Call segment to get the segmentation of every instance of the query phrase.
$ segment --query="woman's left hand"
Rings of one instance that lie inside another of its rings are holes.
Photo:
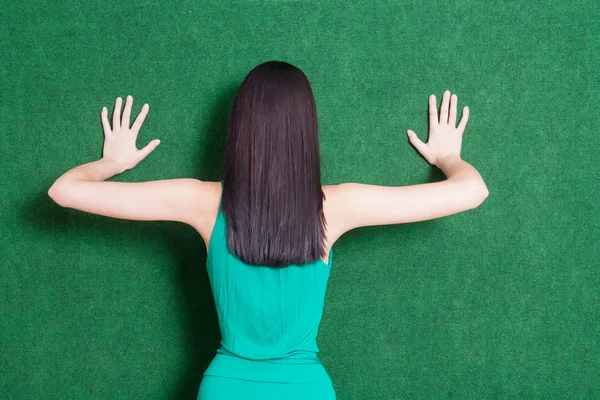
[[[121,110],[122,100],[119,96],[116,100],[115,107],[113,114],[113,125],[111,130],[107,115],[108,111],[106,107],[103,108],[101,114],[105,140],[103,150],[103,158],[107,159],[111,159],[123,166],[124,170],[132,169],[157,147],[160,142],[158,139],[153,140],[140,150],[137,149],[136,142],[139,131],[149,110],[149,104],[144,104],[133,125],[129,128],[130,120],[130,116],[133,100],[132,96],[128,96],[126,102],[121,121]]]

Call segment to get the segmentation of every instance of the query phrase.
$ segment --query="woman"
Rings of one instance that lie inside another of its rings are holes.
[[[132,99],[128,96],[121,120],[121,98],[117,99],[110,128],[105,107],[101,114],[105,137],[103,159],[73,168],[57,179],[48,192],[50,197],[61,206],[121,219],[179,221],[193,226],[204,240],[208,254],[206,265],[215,302],[222,336],[221,347],[205,372],[197,399],[336,399],[336,394],[329,376],[317,356],[319,350],[316,341],[332,259],[332,246],[342,234],[358,227],[406,223],[433,219],[475,208],[483,202],[489,193],[477,170],[460,158],[462,137],[468,118],[468,107],[464,108],[460,124],[456,127],[457,96],[444,92],[439,118],[434,94],[429,99],[430,138],[425,145],[412,130],[407,132],[410,141],[429,163],[442,169],[448,179],[442,182],[393,187],[354,183],[321,186],[317,114],[311,86],[301,70],[285,62],[270,61],[255,67],[243,81],[233,105],[228,127],[223,181],[209,182],[186,178],[135,183],[105,182],[108,178],[135,166],[157,147],[159,141],[153,141],[141,150],[136,150],[136,138],[149,109],[146,103],[133,124],[129,127]]]

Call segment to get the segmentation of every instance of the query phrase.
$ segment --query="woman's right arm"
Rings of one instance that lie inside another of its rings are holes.
[[[365,226],[397,224],[429,220],[455,214],[478,207],[490,195],[487,187],[478,171],[460,157],[462,138],[469,112],[466,106],[459,125],[455,128],[457,96],[445,91],[438,120],[435,97],[431,96],[429,101],[430,135],[428,144],[422,142],[413,131],[407,131],[411,142],[430,164],[435,165],[443,171],[448,179],[444,181],[406,186],[383,186],[357,183],[351,182],[333,186],[327,204],[328,221],[336,232],[332,232],[335,240],[344,233],[352,229]]]
[[[385,186],[348,182],[333,186],[327,201],[328,222],[334,227],[332,234],[334,240],[351,229],[368,226],[398,224],[424,221],[448,216],[476,208],[486,199],[489,193],[485,184],[474,168],[466,162],[458,158],[447,158],[440,164],[452,177],[445,181],[405,186]]]

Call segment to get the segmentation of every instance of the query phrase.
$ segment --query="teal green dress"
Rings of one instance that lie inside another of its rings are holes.
[[[226,238],[226,224],[221,201],[209,245],[206,265],[216,307],[222,337],[221,346],[205,372],[199,389],[198,400],[229,399],[241,399],[332,400],[337,397],[331,380],[317,354],[319,350],[316,339],[323,310],[326,290],[331,268],[332,250],[327,265],[320,259],[305,265],[292,264],[284,268],[247,265],[228,250]]]

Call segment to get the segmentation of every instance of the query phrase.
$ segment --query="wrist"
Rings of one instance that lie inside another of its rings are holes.
[[[106,157],[102,157],[100,160],[103,164],[105,170],[109,171],[113,171],[115,175],[123,172],[127,170],[128,168],[121,162],[111,158]]]
[[[446,154],[439,156],[436,160],[435,165],[439,167],[441,163],[442,163],[446,160],[456,159],[461,160],[461,158],[459,154],[451,153],[453,154]]]

